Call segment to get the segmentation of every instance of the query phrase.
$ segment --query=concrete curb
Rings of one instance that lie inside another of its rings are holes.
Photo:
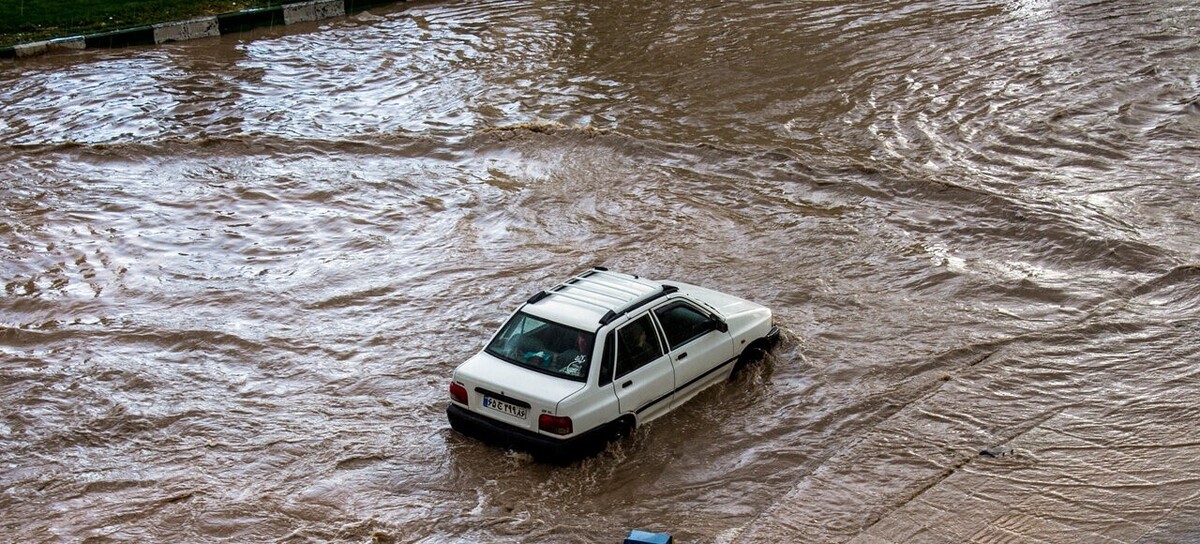
[[[0,48],[0,58],[25,58],[65,49],[110,48],[140,45],[150,45],[237,33],[256,28],[308,22],[343,16],[377,6],[394,3],[398,0],[316,0],[216,15],[175,22],[171,22],[87,35],[66,37]]]

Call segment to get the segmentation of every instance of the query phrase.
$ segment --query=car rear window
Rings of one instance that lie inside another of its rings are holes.
[[[519,311],[502,328],[486,349],[487,353],[512,363],[544,373],[582,382],[588,374],[594,339],[594,333],[556,323]]]

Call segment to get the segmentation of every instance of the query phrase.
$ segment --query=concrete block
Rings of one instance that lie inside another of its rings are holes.
[[[22,58],[44,54],[53,51],[67,49],[85,49],[86,43],[82,36],[74,36],[76,37],[59,38],[43,41],[21,44],[13,46],[13,57],[18,58]]]
[[[48,46],[50,50],[65,49],[73,49],[78,50],[86,48],[86,39],[82,36],[74,36],[72,37],[57,38],[49,41]]]
[[[317,0],[317,1],[283,5],[283,11],[285,24],[289,25],[297,23],[320,20],[345,15],[345,7],[344,0]]]
[[[185,21],[165,23],[154,25],[154,40],[156,44],[206,37],[220,36],[218,20],[214,15]]]
[[[32,42],[13,46],[16,58],[22,58],[40,55],[48,52],[48,41],[40,41],[38,42]]]

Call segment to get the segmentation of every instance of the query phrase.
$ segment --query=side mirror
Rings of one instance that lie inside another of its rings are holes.
[[[710,317],[713,329],[718,331],[724,333],[728,332],[728,326],[726,322],[715,316]]]

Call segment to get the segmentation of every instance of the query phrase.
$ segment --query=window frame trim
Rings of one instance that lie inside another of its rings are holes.
[[[661,304],[656,306],[649,311],[654,314],[655,322],[660,328],[660,332],[663,342],[667,344],[668,354],[693,342],[716,329],[710,328],[704,332],[688,338],[677,346],[671,345],[666,329],[659,314],[660,309],[665,312],[677,306],[683,306],[689,308],[705,318],[707,322],[713,322],[714,316],[709,312],[700,308],[689,300],[685,298],[673,298]]]

